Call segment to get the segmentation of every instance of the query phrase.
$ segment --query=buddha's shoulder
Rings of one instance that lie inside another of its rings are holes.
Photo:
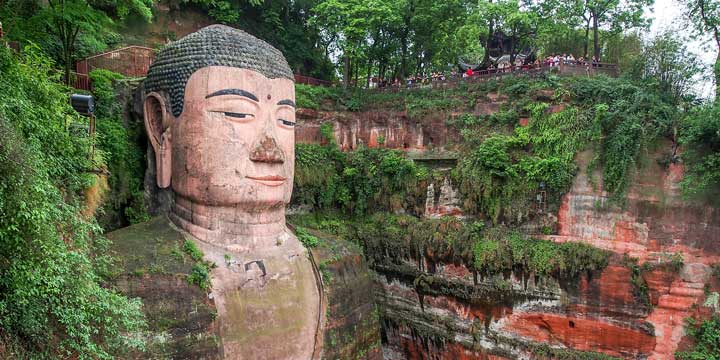
[[[165,215],[154,218],[146,222],[136,224],[105,234],[111,242],[110,247],[114,256],[119,260],[123,272],[130,273],[142,271],[154,268],[161,268],[163,272],[178,273],[189,273],[191,264],[183,259],[185,240],[185,235],[173,225]]]
[[[177,240],[183,238],[183,234],[175,227],[171,223],[165,214],[153,218],[146,222],[135,224],[107,233],[106,236],[115,243],[119,242],[144,243],[148,241],[169,240]]]

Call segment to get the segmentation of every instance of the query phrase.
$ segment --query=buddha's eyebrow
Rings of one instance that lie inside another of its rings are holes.
[[[212,93],[206,96],[206,99],[209,98],[217,96],[230,95],[234,95],[246,97],[256,102],[258,102],[259,101],[257,97],[253,94],[245,90],[239,89],[224,89]]]
[[[296,107],[295,103],[291,100],[287,99],[285,99],[278,102],[277,105],[286,105],[290,106],[294,108]]]

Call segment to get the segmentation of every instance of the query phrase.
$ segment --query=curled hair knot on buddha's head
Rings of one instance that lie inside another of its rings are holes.
[[[271,45],[243,31],[222,25],[211,25],[169,44],[161,50],[155,61],[151,66],[144,84],[145,90],[149,92],[157,92],[167,96],[173,116],[179,117],[183,110],[184,96],[186,84],[193,73],[202,68],[212,66],[226,66],[256,71],[269,79],[282,78],[294,79],[292,71],[282,53]]]

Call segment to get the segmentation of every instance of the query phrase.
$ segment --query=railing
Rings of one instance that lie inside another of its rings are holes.
[[[294,74],[295,82],[297,84],[303,84],[317,86],[321,86],[330,87],[334,85],[331,81],[323,80],[318,79],[298,74]]]
[[[472,76],[463,76],[463,74],[458,74],[454,76],[430,78],[425,77],[418,80],[408,80],[403,84],[391,84],[374,88],[378,91],[390,91],[394,92],[422,88],[435,88],[454,87],[461,83],[473,83],[510,76],[524,75],[535,76],[545,73],[556,71],[560,74],[568,74],[593,76],[600,73],[612,76],[618,76],[618,68],[617,64],[605,63],[583,63],[575,61],[564,61],[556,65],[533,65],[513,66],[508,68],[498,69],[491,69],[475,71]]]
[[[150,65],[155,59],[155,50],[151,48],[139,46],[131,46],[95,55],[82,60],[77,63],[77,72],[87,74],[97,68],[105,69],[119,73],[129,77],[141,77],[146,75],[149,69]]]
[[[72,82],[74,88],[77,89],[85,90],[89,91],[91,90],[89,77],[88,74],[83,74],[75,72],[71,72],[71,84]]]
[[[130,46],[99,54],[86,58],[77,62],[74,83],[76,88],[86,90],[90,90],[90,82],[88,76],[92,70],[100,68],[105,69],[122,74],[129,77],[142,77],[146,75],[152,62],[155,60],[155,50],[151,48],[139,46]]]

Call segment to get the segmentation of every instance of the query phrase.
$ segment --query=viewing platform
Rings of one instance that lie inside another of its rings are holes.
[[[546,65],[542,65],[538,67],[531,65],[527,65],[502,69],[496,69],[480,70],[475,72],[470,76],[463,76],[460,74],[443,79],[434,79],[427,81],[416,81],[371,88],[377,91],[385,91],[396,92],[405,90],[424,89],[431,89],[435,88],[439,89],[455,87],[463,83],[476,83],[504,78],[504,77],[525,75],[532,76],[538,76],[549,73],[554,73],[560,75],[589,76],[603,75],[615,77],[619,75],[619,69],[617,64],[609,63],[584,63],[564,61],[556,65],[552,66]]]

